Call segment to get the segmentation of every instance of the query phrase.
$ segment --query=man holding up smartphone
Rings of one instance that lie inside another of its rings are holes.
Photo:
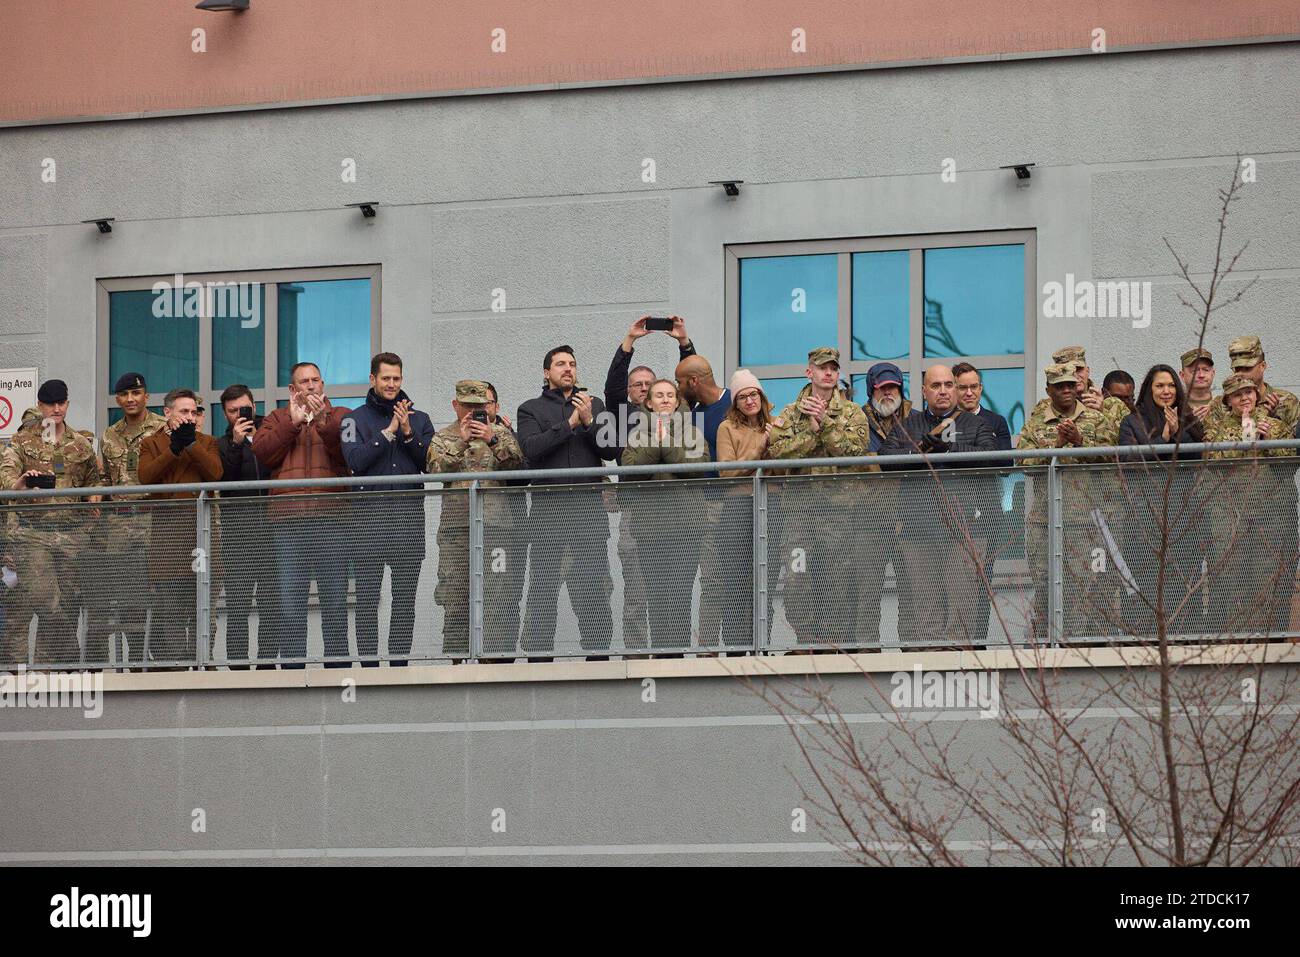
[[[219,563],[214,562],[214,572],[219,567],[224,583],[226,619],[226,655],[232,670],[247,670],[248,664],[236,663],[249,657],[250,617],[255,592],[257,611],[258,659],[274,659],[278,653],[279,617],[278,583],[270,559],[274,546],[267,523],[266,505],[267,489],[247,491],[222,491],[221,498],[230,501],[220,507],[222,537]],[[222,482],[253,481],[271,478],[269,472],[261,467],[252,451],[252,442],[264,419],[256,411],[252,390],[245,384],[232,384],[221,393],[219,402],[228,427],[217,443],[223,466]],[[269,663],[257,667],[274,668]]]
[[[196,579],[193,563],[197,557],[210,562],[210,556],[195,556],[196,525],[194,508],[177,505],[160,506],[153,515],[149,564],[155,595],[154,613],[156,638],[151,637],[150,657],[155,660],[189,660],[195,655],[196,645],[186,634],[195,631]],[[218,481],[222,476],[222,463],[215,439],[198,430],[198,397],[191,389],[174,389],[164,397],[165,427],[145,440],[140,451],[139,477],[142,484],[182,484]],[[196,499],[196,492],[151,493],[151,500]]]
[[[463,379],[456,384],[452,406],[457,421],[436,433],[429,444],[426,467],[429,473],[473,473],[522,469],[524,456],[512,431],[504,423],[492,423],[488,410],[491,399],[487,382]],[[467,495],[461,492],[442,495],[437,541],[439,550],[438,583],[434,592],[435,601],[444,608],[443,650],[454,662],[469,655],[469,519]],[[483,499],[484,537],[484,616],[495,621],[503,617],[501,607],[508,599],[510,577],[523,578],[524,567],[511,567],[507,550],[512,515],[509,500],[523,493],[484,494]],[[513,659],[514,644],[495,628],[490,630],[495,642],[485,641],[484,652]],[[447,482],[447,489],[465,489],[471,482]],[[500,483],[480,480],[480,488],[496,488]]]
[[[8,599],[4,638],[0,643],[0,663],[26,663],[28,630],[33,613],[39,617],[35,659],[37,665],[78,662],[75,557],[87,544],[86,523],[91,517],[87,509],[53,509],[48,506],[74,504],[82,498],[57,496],[16,508],[8,542],[19,581]],[[86,438],[65,425],[70,396],[63,380],[49,380],[39,387],[37,398],[40,420],[20,429],[0,457],[0,480],[7,489],[96,487],[101,480],[94,448]]]

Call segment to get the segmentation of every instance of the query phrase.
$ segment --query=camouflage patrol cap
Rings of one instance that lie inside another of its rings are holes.
[[[1077,384],[1076,370],[1078,366],[1074,363],[1056,363],[1046,367],[1044,371],[1047,385],[1066,383]]]
[[[1232,369],[1250,368],[1264,360],[1264,351],[1259,337],[1251,335],[1234,338],[1229,345],[1229,351]]]
[[[479,380],[461,380],[456,383],[455,390],[455,399],[462,404],[486,404],[490,401],[487,384]]]
[[[1204,359],[1213,367],[1214,363],[1212,354],[1207,350],[1203,348],[1194,348],[1182,354],[1180,361],[1182,368],[1187,368],[1196,361]]]
[[[1076,365],[1083,366],[1087,365],[1084,347],[1079,345],[1071,345],[1059,349],[1052,354],[1053,362],[1059,364],[1075,363]]]
[[[809,364],[813,366],[819,366],[833,362],[838,365],[840,361],[840,356],[838,348],[828,347],[819,347],[810,351],[808,355]]]
[[[1258,386],[1252,378],[1243,374],[1232,374],[1226,378],[1223,384],[1223,398],[1226,404],[1227,397],[1234,393],[1247,389],[1255,389],[1258,393]]]

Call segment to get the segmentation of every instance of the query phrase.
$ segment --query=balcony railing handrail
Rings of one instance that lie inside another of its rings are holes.
[[[94,495],[128,495],[251,491],[276,488],[317,489],[404,486],[473,481],[545,480],[548,485],[565,484],[560,479],[582,479],[660,474],[668,470],[677,475],[705,475],[720,470],[777,470],[874,465],[913,465],[925,469],[930,463],[981,462],[1002,463],[1009,459],[1038,461],[1018,462],[1013,468],[1018,471],[1053,459],[1138,457],[1161,454],[1215,451],[1261,451],[1280,448],[1300,450],[1300,439],[1242,442],[1079,447],[1024,450],[922,454],[877,455],[831,458],[778,459],[598,467],[566,469],[436,473],[278,480],[274,479],[31,490],[0,490],[0,500],[37,501],[48,498],[87,497]]]

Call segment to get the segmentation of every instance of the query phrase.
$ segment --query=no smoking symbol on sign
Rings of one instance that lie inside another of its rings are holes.
[[[8,427],[13,418],[13,408],[11,403],[7,397],[0,396],[0,429],[4,429]]]

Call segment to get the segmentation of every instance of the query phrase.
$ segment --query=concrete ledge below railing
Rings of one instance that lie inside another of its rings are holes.
[[[405,668],[306,669],[286,671],[204,671],[104,674],[104,692],[119,692],[340,687],[347,680],[358,686],[390,686],[639,680],[649,678],[761,677],[908,671],[918,664],[930,671],[1148,667],[1157,662],[1155,646],[1001,648],[982,651],[922,650],[848,654],[789,654],[754,657],[611,661],[607,662],[497,663],[410,666]],[[1170,659],[1178,664],[1300,664],[1300,642],[1286,641],[1170,646]]]

